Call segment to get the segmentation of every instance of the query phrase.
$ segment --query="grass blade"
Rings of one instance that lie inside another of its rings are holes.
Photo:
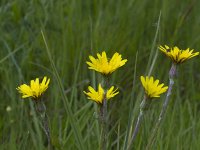
[[[79,146],[79,149],[84,149],[83,139],[79,128],[78,127],[75,121],[75,119],[71,109],[70,110],[70,105],[68,99],[65,94],[64,88],[62,84],[61,80],[55,65],[52,58],[48,45],[46,41],[45,36],[42,30],[41,29],[41,33],[46,47],[46,49],[48,56],[49,59],[53,70],[53,72],[55,76],[61,92],[62,96],[63,104],[66,112],[68,116],[66,117],[68,117],[73,131],[77,142]]]

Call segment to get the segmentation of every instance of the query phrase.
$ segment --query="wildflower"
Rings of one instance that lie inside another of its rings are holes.
[[[159,46],[159,48],[164,54],[165,52],[165,55],[171,58],[174,63],[178,64],[182,63],[191,58],[195,56],[199,55],[199,52],[197,52],[193,53],[193,48],[191,51],[188,47],[186,50],[182,50],[177,47],[170,48],[170,47],[166,45],[163,47],[164,46]]]
[[[16,89],[20,92],[18,93],[22,93],[22,98],[33,97],[34,99],[38,99],[46,90],[48,87],[50,80],[49,78],[48,81],[46,76],[45,76],[42,81],[43,82],[39,83],[39,78],[34,79],[36,80],[32,80],[31,79],[30,86],[26,84],[23,84],[21,85],[17,88]]]
[[[89,92],[85,92],[84,90],[84,92],[88,97],[88,99],[90,99],[98,103],[98,104],[102,104],[104,98],[104,94],[105,92],[101,85],[102,84],[99,84],[98,89],[96,92],[90,85],[88,88]],[[113,97],[119,93],[116,88],[114,91],[114,86],[112,86],[106,93],[106,99],[108,100]]]
[[[139,77],[141,78],[141,81],[143,86],[145,90],[146,95],[150,98],[160,97],[160,93],[161,94],[167,91],[168,87],[169,86],[162,87],[164,86],[163,82],[162,84],[159,84],[159,80],[155,80],[154,82],[154,78],[152,76],[150,77],[146,76],[146,78],[143,76]]]
[[[105,51],[103,51],[101,56],[98,52],[97,55],[98,58],[96,60],[93,56],[89,56],[89,58],[91,62],[85,62],[90,66],[87,68],[92,69],[96,71],[106,75],[110,74],[120,67],[124,65],[127,61],[127,59],[122,60],[122,58],[120,54],[116,52],[109,61],[108,59]]]

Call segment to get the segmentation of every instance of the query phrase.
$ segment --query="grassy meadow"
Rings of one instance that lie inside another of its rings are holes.
[[[1,101],[0,108],[0,150],[47,150],[47,140],[43,130],[39,123],[31,98],[23,99],[16,89],[22,83],[29,84],[31,79],[47,77],[51,79],[49,87],[43,96],[47,109],[53,149],[60,150],[75,150],[79,149],[92,150],[98,150],[100,146],[100,127],[98,123],[98,108],[97,104],[89,100],[84,93],[89,85],[96,87],[102,81],[102,77],[95,71],[89,70],[86,62],[91,54],[96,57],[96,53],[104,51],[111,57],[116,52],[122,53],[122,58],[129,60],[125,65],[113,73],[110,82],[118,88],[120,93],[108,102],[108,112],[109,116],[108,129],[108,149],[117,150],[125,150],[129,147],[130,149],[141,150],[145,149],[152,131],[161,109],[166,94],[162,94],[160,98],[153,100],[150,110],[145,114],[138,134],[133,144],[129,142],[138,116],[140,103],[143,97],[144,93],[140,80],[140,75],[151,75],[168,85],[168,73],[172,62],[158,49],[159,45],[177,46],[183,49],[190,48],[200,52],[200,15],[199,11],[200,1],[196,0],[155,0],[149,1],[141,0],[47,0],[0,0],[0,97]],[[178,66],[178,73],[166,115],[159,130],[152,150],[200,150],[200,83],[200,60],[198,56]]]

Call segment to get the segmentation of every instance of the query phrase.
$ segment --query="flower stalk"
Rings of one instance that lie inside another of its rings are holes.
[[[127,59],[125,59],[123,60],[121,55],[120,54],[116,52],[112,57],[111,59],[108,58],[106,52],[104,51],[100,54],[101,53],[97,53],[97,58],[94,57],[90,55],[89,57],[90,61],[87,61],[88,68],[97,72],[101,73],[101,74],[103,77],[103,89],[99,83],[98,89],[96,92],[90,85],[88,88],[89,92],[84,92],[88,97],[88,99],[90,99],[96,102],[100,106],[99,115],[99,123],[101,126],[101,141],[100,146],[102,150],[106,150],[107,148],[107,134],[108,136],[107,129],[108,124],[107,107],[107,100],[108,100],[113,97],[119,93],[116,88],[114,91],[114,86],[111,86],[109,89],[109,78],[112,73],[116,70],[124,65],[127,61]]]
[[[50,150],[51,144],[51,139],[49,126],[48,121],[48,117],[46,113],[46,107],[43,101],[41,100],[36,101],[35,99],[34,103],[35,101],[35,106],[36,110],[39,115],[40,119],[42,123],[42,126],[47,138],[48,142],[48,147]]]
[[[101,131],[101,148],[102,150],[106,150],[107,140],[107,104],[106,100],[107,102],[106,96],[104,96],[103,103],[100,107],[100,115]]]
[[[159,84],[160,81],[158,79],[156,80],[151,76],[152,77],[146,76],[147,77],[142,76],[140,77],[142,85],[145,90],[145,94],[143,100],[140,105],[140,112],[138,116],[138,117],[133,134],[131,138],[130,142],[128,146],[128,149],[130,149],[130,147],[137,135],[141,124],[141,121],[145,111],[147,111],[149,108],[153,98],[157,98],[161,96],[159,95],[167,91],[168,87],[166,86],[162,83]]]
[[[169,72],[169,85],[166,97],[162,107],[162,109],[160,113],[159,117],[157,121],[153,131],[150,137],[150,139],[146,147],[146,150],[152,149],[151,148],[155,140],[157,133],[158,130],[160,126],[166,112],[167,108],[170,98],[172,91],[172,90],[174,83],[174,79],[176,74],[177,68],[177,64],[173,63]]]
[[[89,99],[96,102],[98,104],[99,108],[99,124],[101,127],[101,141],[100,146],[101,144],[101,149],[105,150],[107,145],[107,124],[108,120],[107,111],[107,101],[109,100],[116,95],[120,93],[119,92],[117,88],[115,89],[114,90],[114,86],[110,86],[112,87],[108,88],[109,85],[108,84],[109,79],[105,75],[104,79],[105,77],[103,84],[105,88],[102,88],[101,84],[99,84],[97,91],[93,88],[90,85],[88,88],[88,92],[84,91],[83,92],[88,96],[88,100]]]
[[[130,144],[133,143],[135,139],[135,138],[138,133],[141,123],[142,118],[144,114],[144,111],[147,110],[148,105],[147,96],[145,95],[140,105],[140,112],[138,116],[136,124],[134,130],[131,140]],[[129,144],[128,150],[130,147],[130,146]]]
[[[51,144],[50,131],[48,123],[48,118],[46,112],[46,107],[41,98],[41,97],[48,88],[49,82],[50,84],[50,79],[49,79],[45,76],[40,84],[39,79],[39,78],[34,79],[36,80],[31,80],[30,83],[30,85],[24,84],[21,85],[16,88],[18,91],[18,92],[22,94],[22,98],[26,98],[31,97],[33,101],[35,104],[35,108],[40,117],[40,119],[42,123],[43,130],[44,130],[47,137],[48,143],[48,149],[51,149]]]
[[[107,92],[109,84],[109,78],[106,76],[102,76],[104,77],[104,81],[103,79],[104,83],[105,93],[104,93],[102,105],[100,105],[100,119],[101,123],[100,121],[101,125],[101,148],[102,150],[106,150],[107,148],[107,124],[108,124],[107,121],[108,123],[107,110]]]

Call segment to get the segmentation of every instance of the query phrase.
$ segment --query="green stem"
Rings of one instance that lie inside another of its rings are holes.
[[[134,130],[133,134],[131,138],[130,145],[129,143],[128,148],[129,150],[132,143],[133,143],[137,135],[141,124],[142,118],[144,114],[144,111],[149,108],[146,107],[150,106],[147,104],[149,104],[147,100],[147,96],[145,95],[140,105],[140,112],[138,116],[136,124]]]
[[[101,137],[101,148],[102,150],[106,150],[107,148],[107,143],[108,139],[107,134],[107,118],[108,120],[107,115],[107,99],[106,97],[107,91],[109,84],[109,80],[108,76],[104,76],[104,91],[105,91],[103,100],[102,104],[100,108],[101,124],[101,132],[102,130]]]
[[[101,133],[102,131],[101,136],[101,150],[106,150],[107,140],[107,102],[106,102],[107,100],[105,96],[104,95],[103,104],[102,104],[100,109],[101,121]]]
[[[42,100],[37,100],[35,101],[36,107],[36,109],[40,116],[41,121],[42,123],[43,129],[46,135],[48,142],[48,149],[51,149],[51,140],[50,131],[48,123],[48,117],[46,113],[46,107]]]
[[[172,91],[172,90],[174,83],[174,78],[176,74],[176,68],[177,68],[176,64],[172,64],[169,74],[169,85],[166,97],[162,107],[162,109],[160,113],[159,117],[157,121],[153,131],[150,137],[150,139],[146,147],[146,150],[152,149],[151,148],[155,140],[157,133],[158,130],[163,119],[166,112],[167,108],[170,98]]]

